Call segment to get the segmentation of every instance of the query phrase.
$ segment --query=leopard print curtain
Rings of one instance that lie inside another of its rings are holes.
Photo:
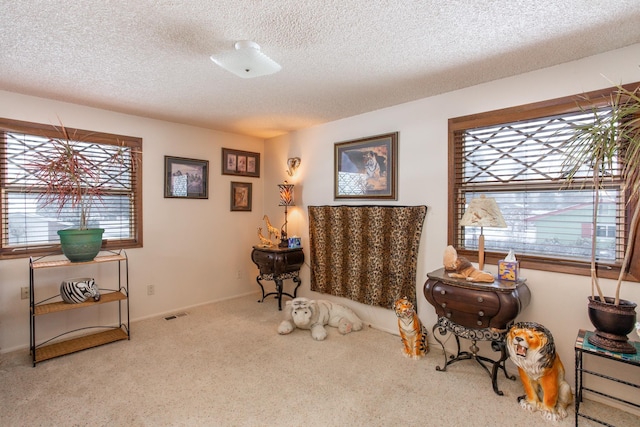
[[[427,206],[310,206],[308,210],[309,214],[309,225],[311,280],[311,290],[327,294],[343,297],[369,305],[375,305],[391,309],[396,299],[406,296],[411,301],[415,301],[417,255],[424,220],[427,210]]]

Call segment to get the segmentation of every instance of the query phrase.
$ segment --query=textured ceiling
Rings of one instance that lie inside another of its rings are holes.
[[[585,57],[640,42],[640,0],[414,0],[252,0],[120,0],[65,1],[59,0],[3,0],[0,5],[0,89],[55,99],[127,113],[266,138],[286,132]],[[283,66],[278,74],[243,80],[215,65],[208,56],[232,47],[237,40],[253,40],[262,46],[262,51]]]

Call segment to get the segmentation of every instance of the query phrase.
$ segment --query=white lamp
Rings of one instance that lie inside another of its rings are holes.
[[[272,74],[280,71],[281,66],[266,55],[260,51],[260,47],[256,42],[244,40],[236,42],[234,46],[234,50],[212,55],[210,59],[215,63],[230,72],[242,78],[252,78]]]
[[[484,267],[484,240],[483,227],[507,228],[506,224],[499,208],[494,198],[488,198],[483,195],[479,197],[471,200],[460,222],[460,226],[467,226],[480,227],[480,234],[478,244],[479,251],[478,260],[479,268],[481,271]]]

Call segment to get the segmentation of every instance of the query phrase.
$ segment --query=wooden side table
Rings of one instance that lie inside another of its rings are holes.
[[[475,359],[491,376],[494,393],[504,395],[497,387],[497,371],[501,368],[508,379],[515,380],[515,376],[510,376],[506,370],[505,362],[508,357],[505,340],[507,330],[519,313],[527,307],[530,301],[530,292],[524,280],[513,282],[496,280],[492,283],[476,283],[449,277],[444,268],[428,273],[428,279],[424,286],[424,294],[429,303],[434,306],[438,319],[433,328],[434,339],[441,345],[445,356],[445,364],[441,367],[437,365],[436,370],[445,371],[449,365],[461,360]],[[443,341],[435,334],[436,328],[442,337],[449,332],[455,336],[458,352],[448,358]],[[478,340],[491,341],[492,350],[500,353],[499,359],[495,360],[479,355]],[[460,351],[460,338],[471,340],[470,351]],[[485,363],[491,365],[491,372]]]
[[[295,298],[301,282],[299,275],[299,271],[304,261],[304,254],[302,248],[291,248],[269,247],[254,246],[251,256],[252,260],[259,269],[259,275],[255,278],[262,291],[262,299],[258,302],[263,302],[266,297],[275,295],[278,300],[278,309],[282,310],[281,303],[283,294],[291,298]],[[296,285],[292,295],[283,291],[283,281],[287,279],[292,279]],[[275,282],[276,286],[276,291],[265,294],[264,285],[260,282],[263,280],[271,280]]]
[[[579,330],[575,344],[575,399],[575,426],[577,427],[580,417],[605,425],[610,426],[612,425],[580,412],[580,405],[583,399],[583,391],[588,391],[607,398],[630,405],[640,409],[640,404],[618,397],[590,388],[585,387],[583,383],[583,375],[587,374],[628,386],[629,396],[633,396],[636,392],[632,389],[640,389],[640,384],[633,383],[619,378],[615,378],[606,373],[589,370],[584,367],[584,355],[586,355],[603,358],[626,364],[640,368],[640,342],[629,341],[637,350],[637,354],[630,354],[618,353],[599,348],[594,346],[588,342],[588,337],[594,333],[590,331]]]

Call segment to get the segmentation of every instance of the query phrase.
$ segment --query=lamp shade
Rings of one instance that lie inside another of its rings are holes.
[[[295,206],[294,197],[294,184],[288,184],[286,181],[282,184],[278,184],[280,200],[279,202],[279,206]]]
[[[479,197],[471,200],[460,222],[460,226],[488,227],[507,228],[506,224],[499,208],[494,198],[488,198],[483,195]]]

